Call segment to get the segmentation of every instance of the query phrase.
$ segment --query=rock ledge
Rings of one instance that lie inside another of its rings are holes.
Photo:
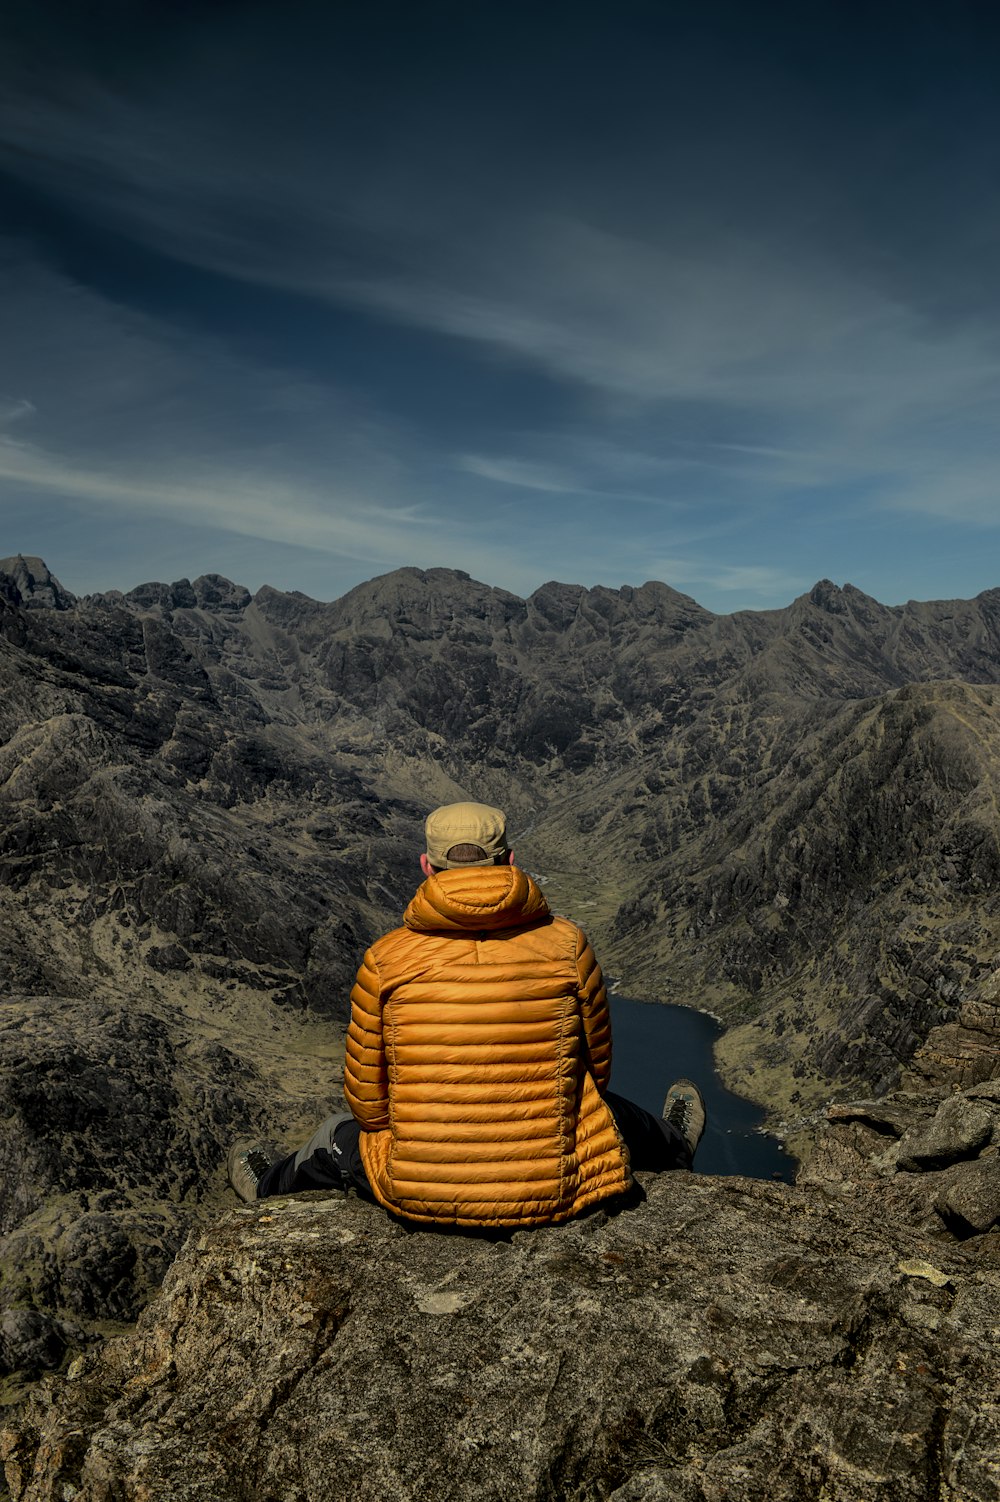
[[[409,1230],[359,1200],[310,1196],[237,1209],[188,1243],[137,1330],[76,1361],[67,1379],[48,1378],[25,1416],[4,1431],[3,1452],[14,1502],[134,1502],[171,1497],[172,1502],[347,1502],[510,1498],[778,1502],[1000,1497],[1000,1364],[998,1235],[958,1243],[894,1225],[877,1228],[824,1194],[749,1180],[642,1175],[646,1199],[631,1208],[500,1241]]]

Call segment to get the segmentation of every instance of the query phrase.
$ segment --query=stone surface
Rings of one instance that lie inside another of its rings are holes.
[[[995,1323],[1000,1281],[997,1237],[959,1244],[860,1219],[850,1208],[786,1186],[676,1174],[645,1178],[646,1202],[561,1227],[492,1240],[408,1230],[363,1201],[313,1196],[238,1209],[189,1242],[137,1331],[76,1362],[67,1379],[51,1379],[2,1439],[8,1482],[15,1502],[129,1502],[148,1499],[278,1502],[444,1502],[464,1498],[643,1499],[864,1502],[927,1499],[974,1502],[1000,1496],[1000,1339]]]
[[[115,1323],[132,1322],[159,1283],[189,1229],[205,1211],[202,1201],[219,1183],[218,1166],[234,1129],[261,1130],[272,1106],[265,1083],[251,1063],[216,1043],[200,1043],[174,1023],[113,1006],[78,1002],[71,1007],[52,998],[20,997],[0,1001],[0,1161],[3,1165],[0,1212],[0,1376],[57,1366],[64,1356]]]
[[[981,1233],[1000,1223],[1000,1156],[995,1148],[975,1162],[966,1165],[961,1173],[943,1193],[937,1203],[937,1208],[946,1223],[963,1235]]]
[[[900,1142],[897,1159],[898,1168],[906,1170],[922,1170],[947,1167],[951,1163],[974,1156],[989,1141],[993,1128],[993,1113],[984,1105],[957,1093],[943,1100],[929,1125],[906,1132]]]
[[[942,1099],[930,1092],[897,1092],[877,1102],[858,1102],[828,1107],[810,1154],[798,1177],[799,1185],[848,1200],[876,1220],[890,1220],[935,1235],[943,1226],[959,1239],[981,1234],[1000,1224],[1000,1079],[981,1083],[960,1094],[949,1093]]]
[[[955,1020],[932,1029],[912,1057],[907,1073],[914,1081],[923,1079],[965,1087],[990,1078],[996,1073],[1000,1030],[1000,1007],[996,1000],[987,1000],[981,995],[976,999],[966,999],[960,1005]],[[995,994],[999,981],[991,975],[981,989]]]

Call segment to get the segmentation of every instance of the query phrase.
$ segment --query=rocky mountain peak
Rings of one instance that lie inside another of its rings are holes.
[[[623,586],[616,592],[622,601],[641,610],[649,610],[661,618],[679,619],[686,616],[691,622],[707,622],[715,619],[714,614],[691,597],[660,581],[650,580],[639,587]]]
[[[1000,588],[993,588],[981,592],[976,598],[976,602],[984,610],[988,611],[992,614],[1000,614]]]
[[[524,602],[516,596],[473,579],[463,571],[439,568],[432,569],[402,568],[377,577],[356,587],[330,608],[339,628],[366,628],[377,622],[390,629],[395,623],[421,634],[433,635],[464,619],[482,621],[495,616],[505,618],[526,612]]]
[[[245,586],[239,585],[219,574],[211,573],[197,577],[193,582],[192,587],[198,607],[223,614],[235,614],[245,609],[251,602],[252,596]]]
[[[245,586],[239,585],[219,574],[211,573],[197,577],[193,583],[185,577],[169,584],[157,581],[146,582],[130,590],[122,597],[128,605],[142,612],[158,610],[169,616],[175,610],[199,609],[224,617],[238,615],[250,605],[253,598]]]
[[[153,581],[142,584],[127,592],[124,597],[125,601],[140,610],[149,610],[158,607],[166,612],[176,609],[195,608],[198,602],[189,579],[183,578],[169,585]]]
[[[13,580],[24,606],[29,609],[45,609],[68,610],[76,604],[76,597],[63,588],[40,557],[17,554],[0,560],[0,572]]]
[[[821,579],[813,587],[807,597],[810,603],[831,614],[842,614],[846,610],[842,590],[829,579]]]

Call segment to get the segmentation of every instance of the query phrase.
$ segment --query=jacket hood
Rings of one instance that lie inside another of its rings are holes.
[[[491,931],[522,926],[549,916],[549,907],[537,884],[524,872],[515,866],[503,866],[455,868],[436,873],[425,880],[406,909],[403,920],[405,927],[418,932],[485,930]]]

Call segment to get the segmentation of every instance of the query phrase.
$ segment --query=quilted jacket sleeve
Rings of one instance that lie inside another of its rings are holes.
[[[344,1076],[345,1097],[356,1120],[367,1130],[385,1129],[389,1126],[388,1072],[384,1045],[381,991],[378,967],[374,953],[370,948],[366,953],[351,993],[351,1019],[347,1035]]]
[[[612,1048],[611,1027],[606,988],[596,954],[582,930],[578,933],[576,957],[579,989],[578,994],[590,1069],[599,1091],[603,1094],[610,1082]]]

